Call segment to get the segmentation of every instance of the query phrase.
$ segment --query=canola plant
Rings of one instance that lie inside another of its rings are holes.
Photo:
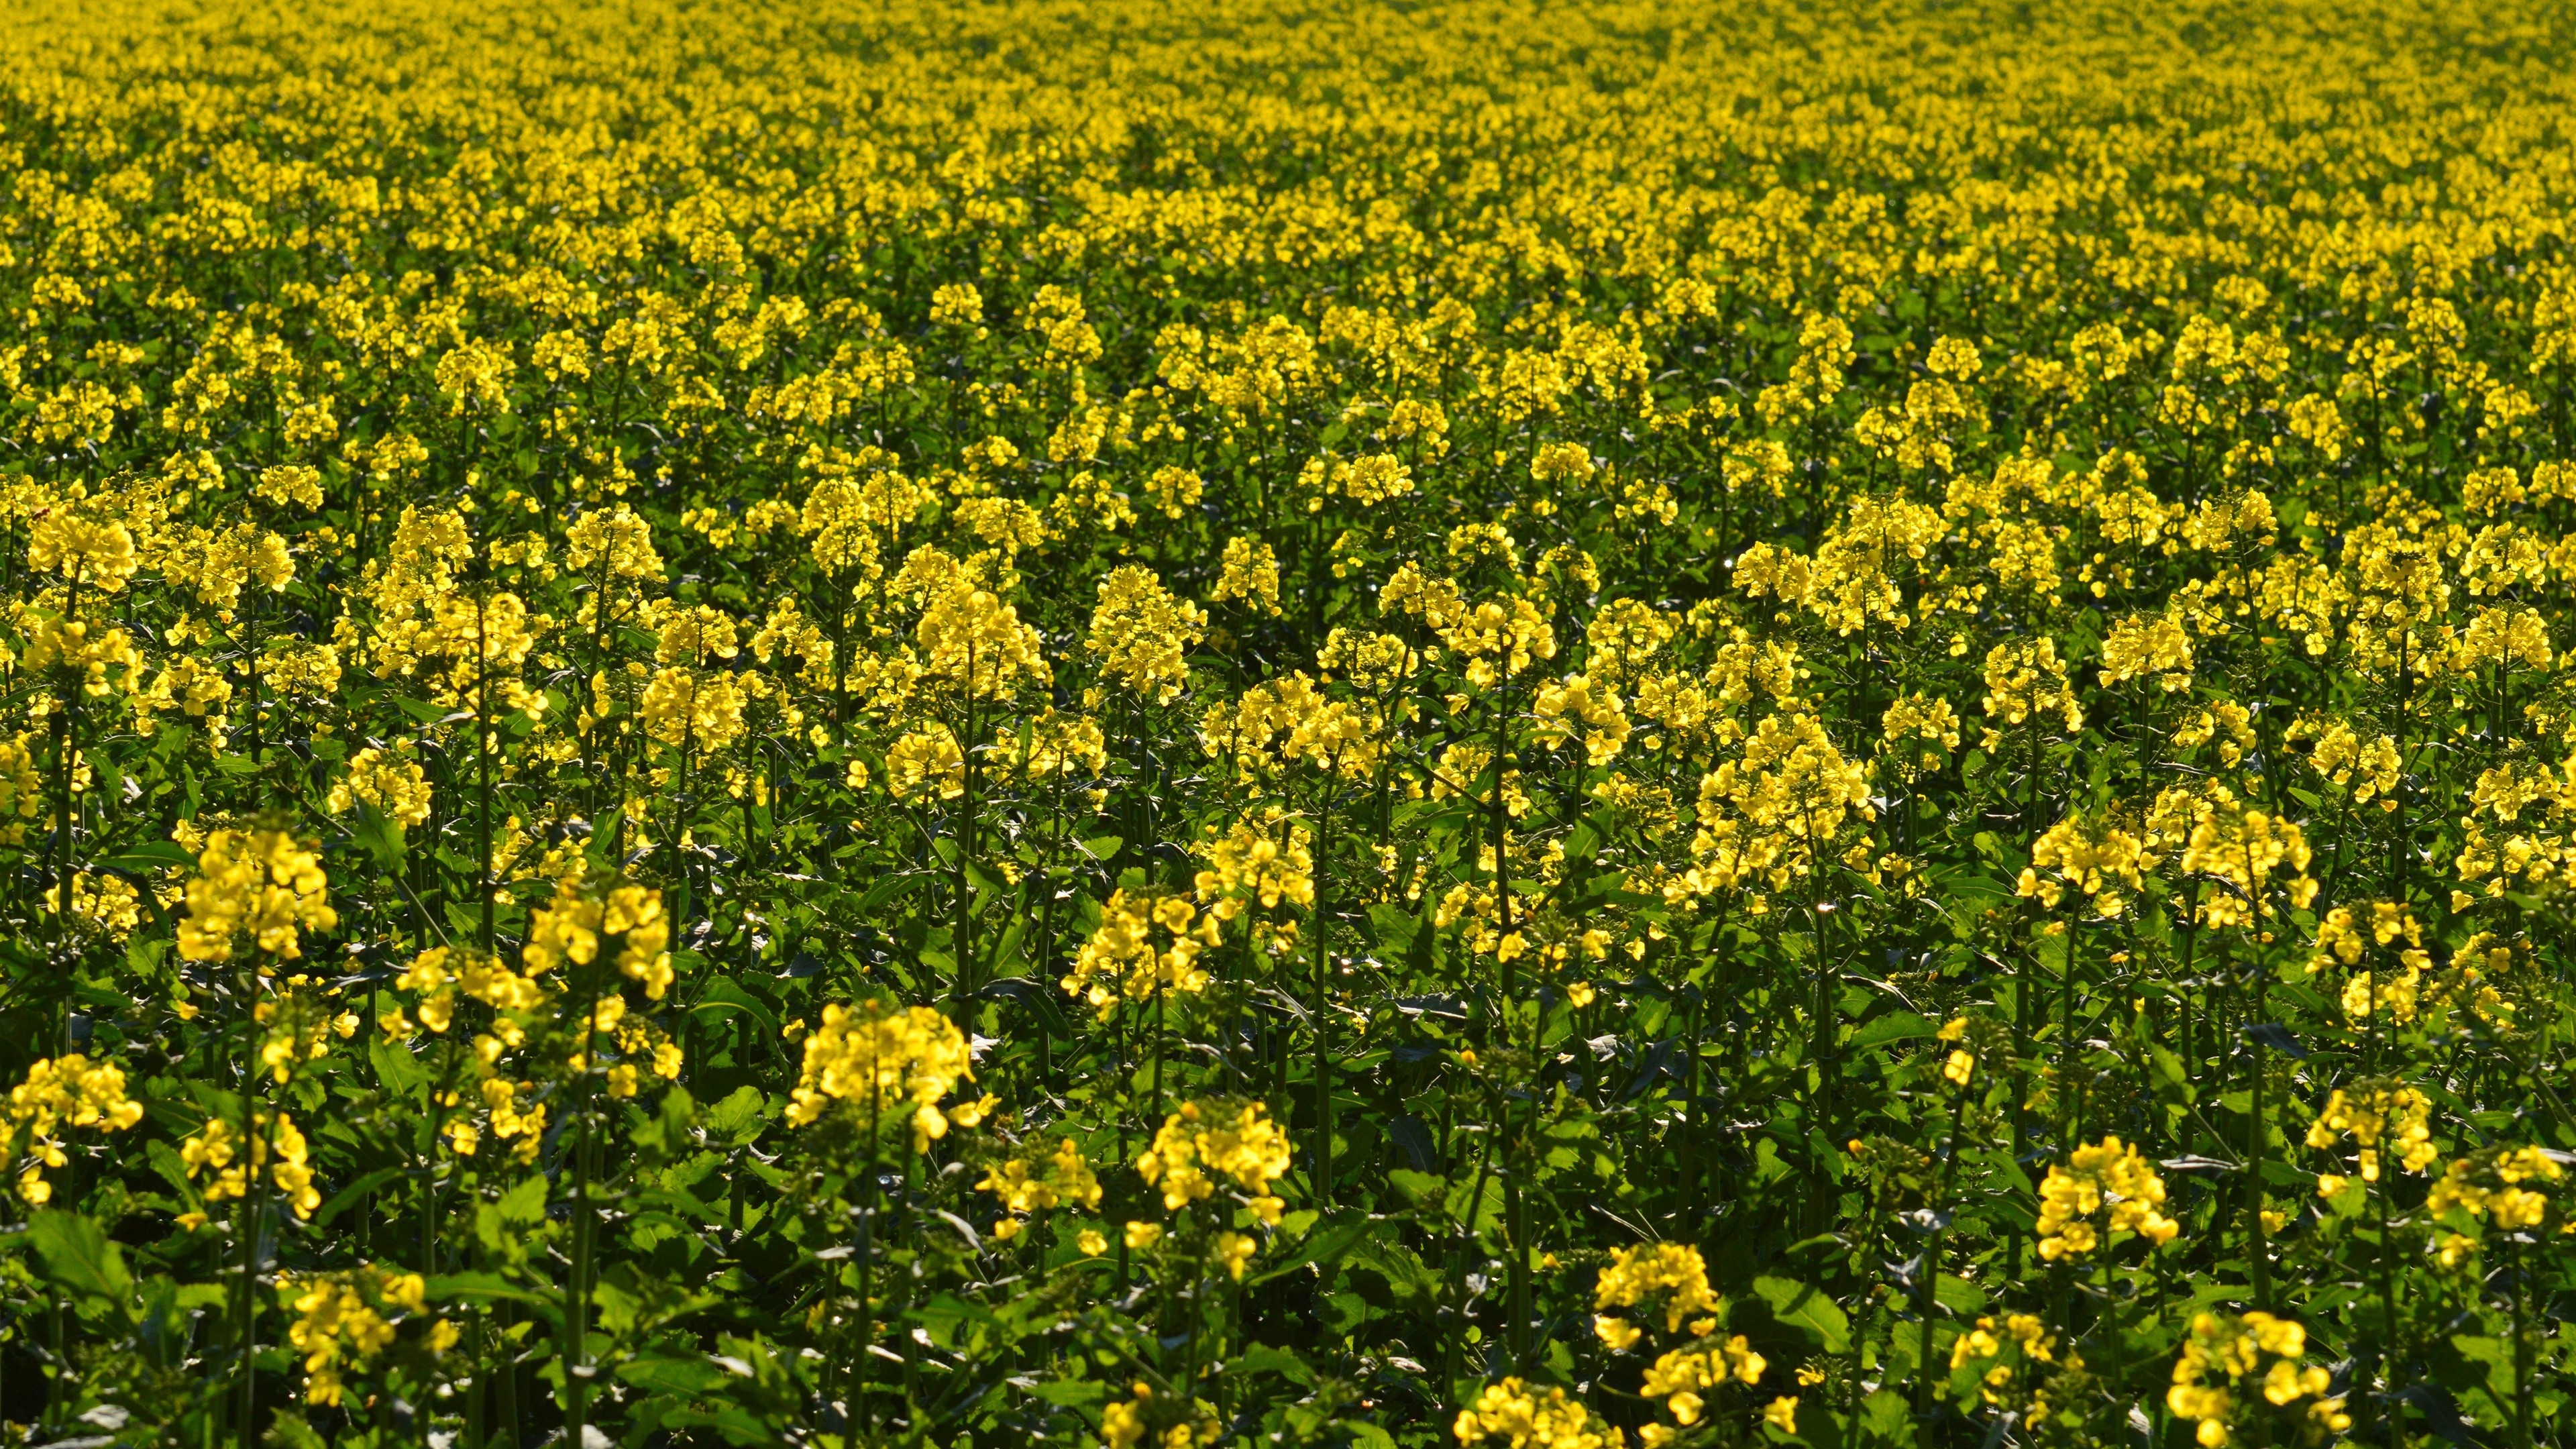
[[[10,1158],[0,1232],[0,1419],[14,1442],[95,1446],[1456,1446],[2532,1445],[2563,1441],[2569,1404],[2576,824],[2576,256],[2576,19],[2556,4],[1665,0],[1571,7],[1030,0],[536,5],[522,0],[29,0],[0,17],[0,1054]]]

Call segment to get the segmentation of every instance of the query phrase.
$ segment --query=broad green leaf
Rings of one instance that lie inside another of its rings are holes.
[[[43,1209],[34,1214],[26,1231],[50,1280],[84,1300],[84,1307],[127,1311],[133,1283],[118,1245],[109,1239],[97,1221],[88,1215],[63,1209]]]
[[[1830,1353],[1843,1353],[1849,1348],[1849,1319],[1842,1309],[1812,1286],[1796,1280],[1772,1276],[1758,1276],[1753,1283],[1754,1291],[1770,1309],[1775,1319],[1806,1334],[1817,1346]]]

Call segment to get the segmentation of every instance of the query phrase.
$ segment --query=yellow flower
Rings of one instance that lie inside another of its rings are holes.
[[[2324,1368],[2297,1363],[2307,1344],[2301,1324],[2256,1310],[2238,1317],[2205,1312],[2196,1315],[2172,1375],[2166,1406],[2179,1418],[2196,1421],[2195,1440],[2206,1449],[2217,1449],[2231,1442],[2234,1421],[2242,1403],[2238,1391],[2250,1381],[2267,1402],[2282,1408],[2304,1397],[2316,1398],[2309,1417],[2321,1426],[2342,1418],[2342,1400],[2324,1398],[2331,1377]]]
[[[342,778],[333,784],[326,805],[335,814],[347,811],[355,801],[374,806],[387,818],[405,826],[419,826],[429,818],[430,788],[421,766],[409,760],[387,756],[373,748],[365,748],[351,756]]]
[[[2040,1188],[2040,1210],[2036,1227],[2041,1257],[2049,1261],[2089,1255],[2099,1242],[2092,1219],[2108,1205],[2108,1229],[2113,1232],[2134,1232],[2160,1247],[2177,1235],[2179,1225],[2161,1211],[2166,1196],[2163,1182],[2134,1147],[2125,1146],[2117,1136],[2106,1136],[2100,1144],[2078,1147],[2064,1166],[2052,1165]]]
[[[1684,1320],[1715,1311],[1718,1301],[1708,1282],[1704,1260],[1696,1247],[1667,1243],[1641,1247],[1625,1247],[1612,1250],[1611,1259],[1598,1273],[1595,1291],[1595,1309],[1634,1308],[1651,1298],[1662,1297],[1666,1333],[1679,1333]],[[1596,1333],[1615,1347],[1624,1347],[1604,1325],[1623,1321],[1602,1315],[1595,1318]]]
[[[2405,1171],[2422,1172],[2439,1156],[2430,1138],[2429,1117],[2431,1102],[2422,1092],[2389,1079],[2372,1079],[2333,1091],[2326,1106],[2307,1133],[2306,1144],[2313,1149],[2330,1150],[2347,1134],[2358,1146],[2359,1177],[2374,1184],[2381,1179],[2383,1153],[2393,1150]],[[2333,1196],[2320,1176],[2320,1196]]]
[[[1040,1164],[1014,1157],[991,1166],[976,1189],[996,1194],[1007,1213],[1024,1214],[1054,1209],[1069,1203],[1086,1208],[1097,1208],[1104,1191],[1072,1138],[1061,1138],[1055,1151]]]
[[[337,913],[328,905],[320,855],[283,832],[218,830],[209,834],[199,861],[200,875],[186,883],[187,916],[179,926],[178,949],[184,960],[229,961],[245,935],[258,951],[285,960],[301,959],[301,931],[329,931],[337,925]]]
[[[618,938],[619,948],[615,963],[623,976],[643,983],[648,997],[660,1001],[675,977],[666,945],[670,928],[659,890],[633,885],[612,885],[604,893],[583,882],[568,879],[559,883],[554,902],[535,911],[522,957],[531,975],[548,973],[568,963],[578,966],[591,964],[605,938]]]
[[[1178,696],[1187,676],[1186,651],[1205,637],[1205,616],[1196,606],[1171,594],[1151,572],[1129,565],[1115,570],[1102,580],[1085,648],[1100,659],[1101,677],[1158,703],[1169,703]]]
[[[824,1006],[820,1025],[804,1039],[802,1068],[786,1116],[792,1126],[814,1123],[834,1101],[845,1104],[854,1120],[873,1130],[881,1119],[901,1115],[910,1127],[914,1152],[922,1152],[953,1125],[972,1128],[997,1100],[990,1097],[940,1108],[939,1102],[974,1074],[964,1034],[938,1012],[922,1007],[899,1008],[874,1000],[854,1010],[835,1004]]]
[[[1102,1413],[1101,1437],[1106,1449],[1128,1449],[1143,1438],[1146,1428],[1142,1407],[1134,1401],[1113,1401],[1104,1406]]]
[[[1139,893],[1132,896],[1122,887],[1102,906],[1101,920],[1060,983],[1064,990],[1082,994],[1105,1020],[1120,1000],[1149,1001],[1163,990],[1194,994],[1207,990],[1211,978],[1196,962],[1213,943],[1223,914],[1212,912],[1202,920],[1197,906],[1186,896]],[[1203,888],[1227,886],[1223,862],[1217,873],[1201,872]],[[1153,937],[1158,926],[1169,945],[1158,948]],[[1266,883],[1257,873],[1249,883],[1256,892]],[[1238,890],[1247,884],[1238,873],[1233,883]],[[1282,882],[1281,890],[1297,889],[1297,882]],[[1311,881],[1301,885],[1311,901]],[[1278,877],[1294,863],[1271,872]],[[1250,865],[1258,873],[1261,862]]]
[[[18,1141],[22,1132],[34,1145],[33,1161],[21,1169],[17,1188],[22,1199],[38,1207],[50,1201],[52,1189],[42,1176],[42,1167],[64,1165],[68,1159],[56,1144],[56,1133],[66,1126],[115,1131],[129,1130],[142,1120],[143,1106],[125,1094],[125,1075],[117,1065],[76,1053],[35,1061],[23,1082],[11,1088],[6,1109],[9,1140]]]
[[[1269,544],[1255,537],[1237,536],[1229,539],[1222,554],[1220,579],[1210,595],[1212,602],[1240,601],[1256,613],[1276,616],[1279,612],[1280,571],[1276,556]]]
[[[54,507],[35,520],[28,539],[28,566],[43,572],[55,572],[84,587],[110,593],[118,592],[141,564],[132,532],[120,522],[91,520],[65,507]]]
[[[667,745],[709,751],[725,749],[742,735],[747,696],[736,676],[727,671],[667,665],[654,672],[638,705],[638,715],[647,733]]]
[[[1257,1241],[1252,1236],[1222,1231],[1215,1239],[1214,1252],[1216,1259],[1226,1270],[1231,1278],[1238,1280],[1242,1278],[1246,1264],[1258,1247]]]
[[[322,1202],[309,1165],[309,1151],[306,1138],[288,1114],[260,1111],[253,1113],[247,1139],[233,1122],[210,1118],[200,1130],[181,1144],[180,1156],[190,1180],[204,1173],[210,1178],[205,1195],[210,1202],[246,1196],[252,1179],[260,1167],[268,1168],[273,1185],[285,1195],[286,1204],[300,1217],[309,1217]]]
[[[2549,1199],[2544,1186],[2562,1181],[2566,1170],[2542,1149],[2489,1147],[2465,1159],[2454,1160],[2434,1184],[2425,1202],[2425,1214],[2436,1219],[2455,1212],[2492,1222],[2497,1228],[2509,1231],[2537,1228],[2548,1214]]]
[[[1246,1196],[1267,1196],[1272,1181],[1288,1172],[1290,1153],[1285,1131],[1269,1117],[1263,1103],[1248,1103],[1226,1116],[1191,1103],[1169,1116],[1153,1142],[1137,1159],[1137,1170],[1149,1186],[1159,1185],[1165,1210],[1175,1211],[1213,1194],[1218,1176],[1229,1178]]]
[[[1477,1446],[1498,1437],[1512,1446],[1542,1446],[1546,1449],[1613,1449],[1622,1441],[1618,1428],[1592,1420],[1588,1408],[1557,1386],[1539,1391],[1515,1376],[1484,1387],[1474,1405],[1459,1412],[1451,1431],[1463,1446]]]

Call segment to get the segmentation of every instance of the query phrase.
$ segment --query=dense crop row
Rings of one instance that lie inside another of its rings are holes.
[[[12,1159],[0,1267],[0,1417],[35,1444],[1071,1444],[1543,1445],[2551,1443],[2569,1406],[2576,829],[2576,277],[2569,19],[2551,4],[1606,6],[815,5],[93,4],[0,16],[0,1056]]]

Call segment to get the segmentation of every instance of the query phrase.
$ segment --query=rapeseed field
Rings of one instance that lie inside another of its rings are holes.
[[[1448,1446],[1452,1449],[2566,1443],[2576,1308],[2576,894],[2575,12],[2538,0],[1405,3],[25,0],[0,18],[0,1082],[9,1085],[0,1256],[0,1433],[55,1446]]]

